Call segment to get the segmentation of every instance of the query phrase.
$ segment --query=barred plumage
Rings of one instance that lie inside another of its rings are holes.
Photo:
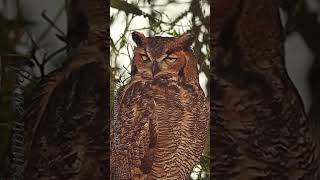
[[[241,180],[245,179],[278,180],[320,180],[320,152],[317,140],[312,135],[302,101],[286,70],[284,59],[284,45],[285,35],[281,23],[278,6],[275,1],[264,0],[260,1],[250,0],[245,1],[237,0],[216,0],[212,6],[212,29],[213,75],[214,91],[212,95],[212,108],[213,118],[211,130],[213,160],[211,173],[214,180]]]
[[[81,180],[90,179],[108,179],[109,173],[108,151],[109,151],[108,141],[109,125],[109,105],[108,101],[109,81],[108,82],[109,71],[106,54],[109,49],[106,41],[108,37],[107,31],[108,11],[108,5],[109,1],[101,0],[71,0],[68,12],[69,19],[68,24],[68,58],[62,67],[47,75],[40,83],[38,87],[32,94],[32,99],[28,104],[28,108],[25,114],[24,118],[26,122],[25,135],[26,142],[25,153],[26,160],[25,165],[25,179],[77,179]]]
[[[204,148],[207,135],[209,116],[209,104],[199,84],[198,79],[197,61],[190,48],[192,42],[192,38],[189,34],[176,38],[151,37],[147,38],[142,34],[134,32],[133,37],[138,46],[136,49],[134,60],[132,66],[133,76],[131,80],[117,95],[111,125],[111,180],[140,179],[187,179],[191,172],[192,168],[199,159]]]

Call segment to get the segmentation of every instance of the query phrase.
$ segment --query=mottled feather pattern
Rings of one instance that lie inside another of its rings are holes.
[[[284,36],[277,5],[272,1],[222,1],[218,0],[215,6],[213,18],[219,19],[213,22],[214,34],[212,41],[215,46],[213,50],[215,54],[213,60],[214,64],[213,68],[214,76],[213,80],[214,88],[212,107],[213,118],[212,127],[213,151],[212,178],[219,180],[241,180],[245,179],[282,180],[286,179],[295,180],[320,180],[320,170],[319,147],[311,132],[301,98],[289,77],[285,67],[283,42]],[[219,5],[226,6],[235,5],[229,10],[219,9]],[[274,21],[267,21],[271,16]],[[237,15],[233,12],[240,12],[241,15]],[[228,37],[222,35],[228,33]]]
[[[108,82],[109,71],[106,54],[109,49],[107,24],[109,20],[108,15],[108,7],[109,1],[101,0],[71,0],[68,9],[68,30],[67,34],[68,54],[68,58],[62,67],[47,75],[40,83],[37,89],[33,92],[31,100],[27,105],[28,108],[24,118],[26,125],[25,137],[26,141],[25,154],[26,158],[25,163],[25,179],[75,179],[79,180],[94,179],[108,179],[109,171],[108,155],[109,149],[108,143],[109,125],[109,105],[108,101],[109,81]]]
[[[111,130],[111,138],[112,142],[111,146],[112,148],[111,161],[112,167],[116,168],[111,170],[111,172],[118,172],[110,175],[112,179],[128,179],[133,177],[133,173],[129,172],[135,167],[139,168],[141,165],[141,159],[143,159],[148,145],[150,140],[149,133],[149,127],[154,117],[150,116],[154,112],[151,112],[153,104],[152,99],[143,99],[140,97],[148,97],[148,93],[150,94],[148,87],[140,82],[136,82],[131,85],[126,86],[123,90],[118,93],[117,100],[120,101],[115,103],[119,105],[116,105],[113,113],[117,118],[113,117],[111,124],[114,126]],[[129,92],[131,93],[124,93]]]
[[[105,73],[104,58],[93,48],[83,49],[82,53],[70,59],[63,68],[49,74],[41,83],[33,95],[26,114],[24,118],[26,122],[26,153],[25,177],[28,179],[39,179],[48,177],[62,179],[70,179],[75,178],[80,179],[106,177],[106,162],[105,154],[107,146],[105,134],[107,130],[106,125],[106,117],[105,108],[107,108],[107,103],[102,100],[104,93],[106,89],[101,83],[101,81],[106,81]],[[101,129],[101,131],[96,131],[92,132],[91,129]]]
[[[112,166],[116,168],[111,179],[126,179],[133,178],[135,174],[144,174],[147,179],[185,179],[187,174],[191,173],[192,168],[201,155],[207,135],[208,119],[208,104],[200,86],[192,85],[184,85],[175,81],[167,82],[158,81],[144,83],[140,82],[136,82],[128,84],[123,91],[129,92],[126,96],[124,92],[117,94],[122,95],[120,106],[114,114],[121,115],[117,119],[113,118],[114,123],[113,131],[111,131],[111,140],[115,143],[112,150],[111,160]],[[120,145],[116,145],[118,139],[112,136],[117,136],[116,130],[120,129],[119,126],[121,127]],[[147,156],[151,154],[147,151],[152,151],[152,157]],[[149,167],[144,165],[149,163]],[[136,170],[142,172],[133,172]],[[135,178],[144,178],[142,176]],[[116,174],[121,176],[115,176]]]
[[[142,33],[134,32],[133,38],[137,45],[132,66],[134,70],[131,81],[118,92],[116,97],[111,126],[111,180],[125,180],[129,179],[140,180],[166,179],[171,180],[188,179],[193,168],[201,157],[205,144],[208,132],[209,112],[209,105],[204,93],[199,85],[197,65],[197,60],[190,47],[192,43],[192,36],[188,34],[178,37],[145,37]]]
[[[153,87],[154,97],[156,104],[156,108],[158,127],[158,138],[154,153],[154,157],[159,160],[154,162],[154,166],[152,170],[152,175],[160,175],[152,177],[155,179],[185,179],[191,172],[194,163],[198,161],[204,147],[204,142],[207,136],[208,114],[208,108],[204,94],[199,86],[186,85],[175,82],[164,82],[158,81]]]

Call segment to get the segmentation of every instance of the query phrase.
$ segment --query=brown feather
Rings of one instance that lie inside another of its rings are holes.
[[[108,1],[100,0],[72,0],[68,12],[68,58],[63,67],[51,73],[41,82],[37,89],[32,95],[32,101],[28,104],[28,108],[24,118],[26,122],[26,142],[25,179],[76,179],[80,180],[91,179],[108,179],[108,149],[109,119],[108,115],[109,107],[108,99],[109,83],[108,79],[109,73],[108,65],[105,53],[109,50],[107,42],[108,36],[107,32],[108,12]]]
[[[209,117],[209,105],[198,81],[197,61],[190,48],[184,49],[183,47],[191,45],[187,36],[184,42],[188,45],[181,44],[179,48],[170,46],[176,41],[183,41],[175,38],[148,37],[143,46],[136,49],[133,65],[136,70],[134,75],[130,82],[119,91],[116,98],[111,126],[111,180],[117,180],[134,179],[138,180],[143,179],[187,179],[191,172],[194,165],[200,158],[207,138]],[[149,63],[159,63],[159,72],[152,72],[152,67]],[[149,54],[150,62],[144,62],[140,53]],[[166,56],[177,56],[176,60],[172,60],[170,64],[166,62]],[[137,34],[137,38],[142,36]]]

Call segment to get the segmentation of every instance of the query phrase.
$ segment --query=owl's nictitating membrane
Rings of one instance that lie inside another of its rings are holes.
[[[131,36],[137,45],[132,65],[132,80],[120,90],[115,98],[113,114],[111,125],[111,179],[116,180],[139,179],[188,179],[193,167],[200,158],[204,148],[207,136],[209,117],[209,104],[199,84],[197,64],[197,60],[191,48],[193,42],[193,38],[191,34],[186,34],[179,37],[146,37],[142,34],[134,31]]]

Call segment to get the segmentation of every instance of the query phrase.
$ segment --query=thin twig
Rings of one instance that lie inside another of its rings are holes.
[[[60,48],[52,53],[43,60],[43,65],[44,65],[57,55],[61,53],[62,52],[67,49],[67,46],[62,46],[64,47]]]
[[[47,35],[50,30],[51,30],[52,26],[50,23],[47,28],[42,32],[36,42],[40,43]],[[52,22],[53,22],[55,23],[62,14],[64,9],[66,8],[62,7],[61,7],[59,11],[55,17],[53,18]]]
[[[56,26],[55,21],[50,19],[46,14],[46,12],[44,9],[41,14],[42,17],[56,30],[63,36],[65,37],[66,35],[60,28]]]

